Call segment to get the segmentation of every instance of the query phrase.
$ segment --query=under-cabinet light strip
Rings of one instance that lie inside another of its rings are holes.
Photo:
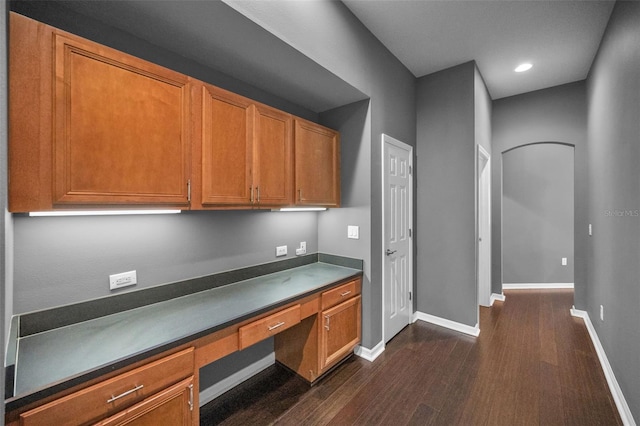
[[[295,212],[314,211],[323,211],[327,210],[326,208],[322,207],[296,207],[294,208],[285,208],[275,209],[272,211],[291,212]]]
[[[30,212],[29,216],[35,217],[50,216],[86,216],[109,215],[137,215],[160,214],[173,214],[180,213],[182,210],[174,210],[104,210],[72,211],[52,211],[34,212]]]

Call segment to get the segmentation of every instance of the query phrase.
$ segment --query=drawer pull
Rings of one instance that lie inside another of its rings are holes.
[[[351,293],[350,289],[349,291],[344,292],[339,295],[342,297],[344,297]]]
[[[272,326],[268,326],[268,330],[271,331],[276,329],[284,325],[286,323],[284,322],[280,322]]]
[[[122,394],[115,396],[113,396],[113,394],[111,399],[107,400],[107,403],[111,403],[121,398],[136,392],[144,387],[144,385],[139,385],[134,388],[124,392]]]

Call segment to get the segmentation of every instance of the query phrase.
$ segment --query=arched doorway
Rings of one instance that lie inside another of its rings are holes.
[[[502,277],[503,289],[522,288],[573,288],[574,278],[574,147],[568,144],[545,142],[524,145],[502,152]]]

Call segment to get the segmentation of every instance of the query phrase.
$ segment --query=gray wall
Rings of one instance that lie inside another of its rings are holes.
[[[503,155],[503,208],[502,217],[503,277],[504,283],[573,283],[573,254],[574,234],[573,203],[574,169],[573,165],[574,149],[570,146],[558,144],[533,144],[511,150]],[[567,257],[567,266],[561,266],[562,257]]]
[[[588,227],[587,208],[587,123],[585,82],[577,82],[516,96],[494,100],[492,116],[492,147],[493,151],[492,160],[492,292],[500,294],[502,290],[502,268],[501,201],[502,187],[502,153],[519,146],[539,142],[558,142],[574,145],[574,282],[575,286],[574,301],[576,308],[582,309],[586,306],[587,284],[586,272],[587,264],[586,256],[587,236],[585,231]]]
[[[215,212],[184,212],[178,215],[112,216],[92,217],[15,217],[15,232],[14,311],[19,313],[48,308],[109,295],[108,275],[137,269],[138,285],[120,291],[128,291],[177,281],[276,260],[274,248],[278,245],[289,245],[289,254],[286,258],[295,257],[295,249],[301,241],[306,241],[308,253],[317,252],[317,213],[254,212],[250,211],[219,211]]]
[[[476,65],[474,68],[474,110],[475,132],[475,141],[477,145],[481,145],[490,155],[492,152],[492,130],[491,126],[492,108],[492,100],[486,86],[483,78]]]
[[[324,239],[319,250],[341,255],[357,255],[365,261],[365,274],[369,275],[369,283],[363,287],[363,347],[371,348],[382,341],[382,194],[381,135],[384,133],[415,147],[416,118],[415,113],[415,78],[355,17],[341,2],[305,2],[301,8],[298,2],[254,2],[225,0],[230,5],[322,66],[366,95],[370,98],[369,123],[363,133],[365,147],[360,146],[358,154],[358,183],[363,179],[369,181],[369,185],[357,189],[365,195],[354,198],[359,204],[355,210],[351,200],[343,199],[348,207],[342,212],[331,212],[326,221],[323,216],[319,230],[319,234],[338,232],[337,239]],[[360,228],[361,239],[371,242],[362,252],[355,245],[364,243],[345,243],[346,228],[356,215],[362,215],[361,223],[367,223],[366,210],[370,212],[370,226],[366,229]],[[349,121],[347,110],[326,115],[331,122]],[[343,138],[343,150],[352,143],[359,144],[358,140],[353,141]]]
[[[138,288],[273,260],[275,245],[288,244],[292,254],[299,241],[306,241],[309,253],[317,250],[365,259],[365,285],[363,289],[363,346],[371,348],[382,340],[381,263],[381,158],[380,136],[385,133],[415,146],[415,79],[340,2],[313,2],[308,5],[318,10],[311,14],[290,2],[269,3],[269,12],[293,15],[291,22],[269,30],[282,37],[282,31],[296,32],[291,45],[370,97],[371,101],[327,112],[324,119],[337,125],[348,134],[342,137],[343,168],[354,167],[343,188],[344,209],[322,213],[292,214],[264,212],[186,212],[176,216],[76,218],[38,218],[16,217],[15,255],[16,259],[15,296],[16,313],[97,297],[107,293],[107,274],[137,268],[140,282]],[[271,94],[250,87],[216,71],[93,20],[78,17],[51,2],[29,2],[29,13],[36,18],[135,55],[221,86],[306,118],[318,120],[317,112],[306,110]],[[361,224],[361,239],[352,245],[346,244],[346,224]],[[240,369],[263,356],[257,349],[254,357],[239,356],[230,363]],[[202,384],[209,384],[221,377],[209,368],[203,371]],[[318,240],[318,233],[323,236],[322,247]],[[334,233],[336,238],[324,238]]]
[[[417,310],[426,313],[468,325],[473,326],[477,323],[476,254],[475,179],[476,161],[475,134],[475,64],[470,62],[420,78],[417,87],[417,208],[419,213],[417,219]]]
[[[374,304],[371,282],[371,263],[370,259],[371,235],[371,206],[370,202],[371,184],[370,176],[371,172],[371,110],[369,101],[362,101],[322,113],[321,121],[326,125],[341,132],[341,208],[329,210],[318,216],[318,243],[322,252],[358,258],[365,258],[363,281],[363,288],[369,290],[363,292],[363,306],[367,308],[367,315],[374,315],[369,308]],[[360,227],[360,239],[347,239],[347,225],[356,225]],[[367,326],[364,331],[370,339],[374,339],[371,326]],[[378,343],[374,341],[372,346]]]
[[[615,6],[606,32],[588,79],[589,133],[589,220],[593,225],[593,236],[588,238],[589,289],[587,303],[583,309],[587,310],[635,419],[640,421],[640,283],[640,74],[640,2],[618,1]],[[599,318],[599,305],[604,305],[604,323]]]

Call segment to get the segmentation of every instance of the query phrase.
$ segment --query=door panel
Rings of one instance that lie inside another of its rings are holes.
[[[412,148],[383,134],[384,224],[384,273],[383,296],[384,334],[385,342],[389,340],[410,323],[413,310],[410,294],[413,286],[412,277],[412,237],[410,233],[412,225]]]
[[[256,108],[256,141],[254,149],[255,166],[253,183],[256,191],[255,199],[258,204],[271,206],[276,205],[291,205],[292,195],[292,120],[291,115],[261,105]]]
[[[55,47],[55,125],[54,151],[55,155],[54,204],[153,204],[158,203],[187,204],[187,184],[189,169],[189,89],[187,77],[91,42],[56,34],[54,39]]]
[[[203,85],[202,183],[202,201],[204,205],[218,204],[245,205],[250,203],[250,196],[252,184],[251,169],[254,107],[250,100],[208,85]]]

